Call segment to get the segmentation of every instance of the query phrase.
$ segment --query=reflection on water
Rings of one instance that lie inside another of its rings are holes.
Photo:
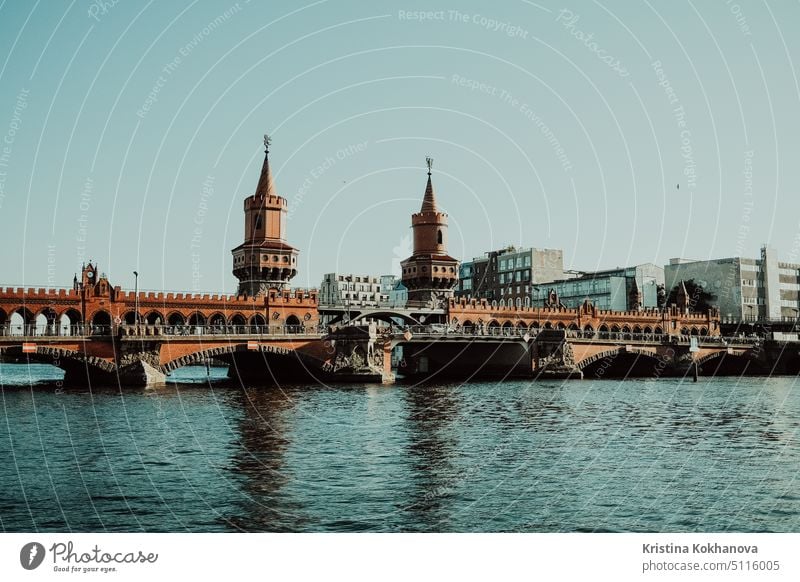
[[[62,392],[54,386],[59,374],[49,367],[0,365],[3,428],[0,435],[0,528],[6,531],[775,531],[800,530],[800,397],[793,378],[724,378],[685,383],[673,378],[654,381],[483,382],[432,385],[240,387],[227,382],[219,369],[183,370],[175,383],[158,390],[122,391],[109,387]]]

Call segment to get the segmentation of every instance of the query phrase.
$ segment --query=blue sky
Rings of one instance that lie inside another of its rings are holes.
[[[800,43],[791,26],[800,21],[800,4],[779,2],[534,2],[385,3],[325,1],[306,3],[246,2],[5,2],[0,5],[0,257],[1,285],[67,286],[82,260],[94,259],[115,283],[131,288],[135,269],[145,289],[234,291],[230,250],[242,241],[242,200],[255,189],[262,158],[262,134],[272,134],[271,156],[279,192],[290,201],[289,241],[302,250],[296,286],[317,286],[324,272],[388,273],[409,252],[410,214],[418,209],[425,185],[425,156],[433,156],[438,201],[450,215],[450,254],[463,259],[509,244],[563,249],[568,268],[591,269],[685,257],[755,256],[765,241],[778,248],[781,259],[800,261],[797,160],[800,155],[800,87],[795,69]]]

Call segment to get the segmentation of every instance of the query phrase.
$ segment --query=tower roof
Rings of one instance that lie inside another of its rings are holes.
[[[432,184],[431,171],[433,159],[429,157],[425,159],[428,166],[428,176],[426,188],[420,212],[422,213],[429,212],[438,212],[434,189]]]
[[[254,195],[257,197],[277,196],[272,176],[269,163],[268,150],[271,140],[268,135],[264,135],[265,156],[258,184]]]

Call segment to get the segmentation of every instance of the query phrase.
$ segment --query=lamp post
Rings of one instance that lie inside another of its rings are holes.
[[[135,311],[134,318],[135,324],[138,329],[139,321],[139,308],[138,285],[138,275],[139,275],[137,271],[133,271],[135,278]]]

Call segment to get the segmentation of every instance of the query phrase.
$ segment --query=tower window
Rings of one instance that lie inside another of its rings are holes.
[[[262,227],[262,219],[260,214],[259,214],[255,216],[254,225],[254,229],[259,231]]]
[[[443,234],[441,229],[438,230],[437,238],[437,242],[439,245],[443,244]]]

